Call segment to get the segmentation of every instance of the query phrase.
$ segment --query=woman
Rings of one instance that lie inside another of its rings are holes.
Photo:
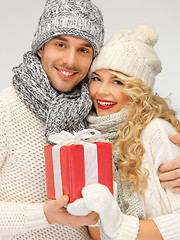
[[[94,184],[84,187],[82,191],[83,199],[83,203],[81,200],[81,208],[96,212],[100,215],[100,220],[104,233],[111,239],[176,239],[180,239],[180,194],[173,194],[170,188],[165,190],[161,186],[158,179],[158,169],[160,165],[169,161],[173,158],[179,157],[180,151],[179,147],[171,143],[168,138],[169,134],[175,134],[180,132],[180,123],[175,114],[175,111],[168,107],[167,102],[156,94],[154,95],[152,91],[156,75],[161,72],[161,63],[156,53],[153,48],[157,41],[157,35],[152,27],[145,25],[140,25],[132,30],[123,30],[115,33],[102,49],[98,57],[94,61],[90,73],[90,93],[94,103],[94,109],[88,117],[89,127],[97,129],[101,131],[103,137],[109,139],[113,144],[113,156],[116,169],[119,173],[115,180],[119,183],[123,183],[129,190],[129,199],[133,194],[138,192],[141,198],[137,198],[143,210],[142,215],[129,214],[125,209],[121,200],[121,194],[118,194],[118,201],[112,196],[107,188],[100,184]],[[68,211],[75,214],[75,209],[72,205],[68,207]],[[122,185],[118,185],[118,191],[121,191]],[[92,235],[96,235],[95,231],[90,230]],[[74,204],[77,210],[78,201]],[[101,237],[104,238],[102,233]]]

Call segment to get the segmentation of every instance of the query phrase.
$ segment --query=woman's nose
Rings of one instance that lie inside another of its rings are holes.
[[[108,84],[102,83],[98,90],[99,94],[104,95],[109,95],[110,90],[109,89]]]

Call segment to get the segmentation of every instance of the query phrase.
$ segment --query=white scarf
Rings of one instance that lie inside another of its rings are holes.
[[[94,111],[94,110],[91,111],[87,118],[88,126],[89,128],[93,128],[100,131],[102,135],[102,138],[107,140],[108,139],[112,144],[118,137],[118,132],[117,134],[118,127],[125,123],[126,122],[128,118],[128,115],[127,106],[120,111],[116,113],[113,114],[100,117],[98,117]]]

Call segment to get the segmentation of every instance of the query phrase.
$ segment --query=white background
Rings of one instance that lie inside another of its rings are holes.
[[[105,41],[117,30],[127,28],[134,28],[136,25],[144,23],[152,25],[159,34],[159,40],[156,46],[156,49],[161,60],[162,60],[163,70],[157,78],[155,85],[155,91],[159,93],[160,96],[165,97],[171,93],[172,93],[172,104],[175,109],[179,111],[180,107],[179,94],[179,89],[180,75],[179,77],[180,61],[179,57],[180,51],[180,0],[153,0],[149,1],[139,0],[92,0],[95,4],[99,6],[103,13],[105,24]],[[0,1],[0,28],[1,32],[0,43],[0,70],[1,74],[0,83],[0,90],[12,83],[12,67],[18,65],[22,60],[23,53],[30,49],[31,44],[40,14],[42,13],[45,2],[45,0],[33,0],[29,1],[23,0],[18,0],[14,1],[10,0]]]
[[[159,34],[159,40],[156,49],[163,64],[163,71],[157,78],[155,85],[155,89],[162,97],[166,97],[170,93],[172,93],[172,104],[176,110],[180,110],[179,91],[180,76],[179,72],[180,68],[180,61],[179,57],[180,53],[180,0],[153,0],[149,1],[141,0],[91,0],[99,6],[103,13],[105,24],[105,42],[112,35],[114,31],[125,28],[133,28],[138,24],[144,23],[152,25]],[[22,60],[23,52],[30,50],[30,47],[40,14],[42,13],[45,2],[45,0],[15,0],[17,1],[9,0],[4,1],[0,1],[0,73],[0,90],[10,85],[12,80],[12,67],[18,65]]]

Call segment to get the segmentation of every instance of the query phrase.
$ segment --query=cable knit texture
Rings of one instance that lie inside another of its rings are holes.
[[[161,62],[154,48],[155,45],[158,39],[158,36],[154,29],[149,25],[145,24],[141,24],[132,29],[126,29],[120,30],[115,32],[110,39],[106,42],[98,55],[94,60],[90,69],[89,76],[97,69],[110,69],[116,71],[121,72],[129,76],[140,78],[144,84],[153,87],[155,80],[155,76],[161,72]]]
[[[162,235],[164,239],[171,240],[180,240],[180,194],[174,194],[171,192],[171,188],[164,190],[161,186],[158,177],[158,169],[160,165],[167,162],[180,156],[180,148],[176,145],[169,141],[168,137],[169,133],[173,135],[177,133],[171,125],[167,122],[163,120],[159,119],[154,119],[146,128],[142,134],[142,138],[145,149],[145,153],[143,159],[144,167],[148,169],[150,174],[148,180],[148,187],[145,193],[144,197],[144,201],[146,213],[145,219],[146,218],[148,219],[153,218]]]
[[[44,10],[39,20],[37,29],[36,30],[32,44],[32,50],[34,53],[44,45],[48,41],[56,36],[61,35],[71,35],[85,39],[93,46],[94,56],[96,56],[103,44],[104,36],[104,28],[103,17],[101,12],[97,6],[93,4],[93,2],[89,0],[47,0],[45,5]]]
[[[46,220],[43,210],[44,203],[48,200],[46,194],[46,179],[45,175],[44,146],[48,144],[44,135],[45,123],[32,112],[29,109],[19,97],[13,86],[5,89],[0,93],[0,234],[3,240],[17,239],[18,240],[28,240],[32,239],[41,240],[49,240],[64,239],[81,240],[90,239],[88,232],[86,227],[75,229],[67,226],[63,226],[54,224],[50,225]]]
[[[145,192],[143,199],[142,207],[144,206],[142,218],[147,219],[153,219],[154,220],[164,239],[171,240],[180,240],[180,194],[173,194],[170,188],[166,189],[163,189],[160,184],[158,177],[158,169],[160,165],[180,156],[180,148],[176,145],[169,141],[168,136],[170,134],[176,134],[176,132],[172,126],[167,122],[161,119],[154,119],[144,130],[141,137],[145,150],[143,158],[143,166],[149,170],[148,187]],[[108,116],[100,117],[95,116],[92,112],[88,117],[88,123],[89,127],[93,127],[100,130],[104,134],[108,134],[112,131],[113,128],[115,132],[115,124],[117,132],[118,123],[117,116],[119,116],[119,121],[122,125],[122,119],[124,119],[124,114],[121,113],[124,109],[117,113]],[[123,211],[129,203],[129,198],[120,192],[124,191],[124,185],[118,186],[118,199],[120,206],[121,210],[126,214],[133,214],[128,211]],[[104,235],[101,225],[100,230],[101,228],[102,239],[109,239]],[[132,206],[131,204],[129,209],[133,209],[134,201]],[[111,138],[112,136],[112,132],[109,136]],[[113,142],[113,139],[110,141]],[[138,197],[136,200],[138,201]],[[126,187],[125,192],[126,194]]]

